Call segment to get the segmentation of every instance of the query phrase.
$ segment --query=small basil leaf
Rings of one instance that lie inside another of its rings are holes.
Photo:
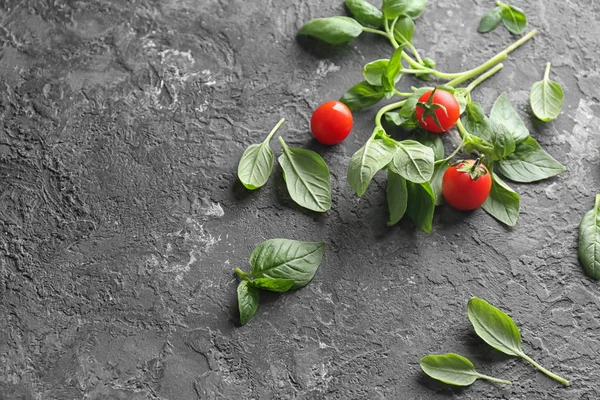
[[[259,302],[259,291],[257,288],[250,286],[246,280],[242,280],[238,285],[237,289],[238,301],[238,305],[240,316],[240,321],[241,325],[245,325],[252,317],[256,312],[258,308]]]
[[[272,239],[261,243],[254,250],[251,255],[250,260],[252,275],[256,278],[265,278],[289,280],[293,280],[294,282],[290,289],[297,289],[306,286],[313,278],[318,268],[326,248],[326,242],[306,242],[284,239]]]
[[[405,104],[401,108],[399,112],[401,117],[409,118],[413,116],[415,112],[416,106],[418,102],[420,97],[429,90],[433,89],[429,87],[423,87],[414,91],[412,95],[407,98]]]
[[[479,27],[478,28],[478,32],[482,33],[486,33],[491,31],[495,29],[499,25],[502,20],[501,12],[503,8],[497,7],[491,11],[483,16],[480,21]]]
[[[366,81],[362,81],[354,86],[344,93],[340,99],[340,101],[346,105],[350,110],[355,111],[371,106],[382,100],[385,95],[385,93],[381,87],[370,84]]]
[[[535,116],[542,121],[547,122],[558,117],[561,111],[564,97],[564,93],[560,84],[549,79],[550,68],[551,64],[547,63],[546,69],[543,80],[533,84],[530,94],[530,102],[532,110]]]
[[[595,204],[593,209],[585,213],[579,226],[578,245],[578,250],[579,258],[587,274],[594,279],[600,279],[600,194],[596,194]]]
[[[490,125],[489,120],[485,114],[480,104],[475,102],[470,102],[467,106],[466,111],[466,115],[462,118],[462,122],[465,128],[470,134],[478,137],[488,142],[493,142],[494,134]]]
[[[501,4],[501,17],[503,22],[505,26],[511,33],[516,34],[520,34],[524,31],[526,26],[527,20],[526,16],[522,9],[506,4]]]
[[[513,138],[510,132],[503,125],[496,123],[492,121],[489,121],[489,125],[491,130],[493,134],[493,142],[494,148],[492,156],[494,161],[503,159],[514,152],[516,146]]]
[[[537,141],[531,137],[527,137],[524,141],[516,145],[515,152],[499,162],[499,170],[504,176],[512,181],[526,183],[533,182],[549,178],[560,174],[567,169],[541,148]]]
[[[325,162],[320,155],[311,150],[295,148],[289,148],[280,135],[279,139],[283,148],[283,153],[278,160],[283,170],[287,188],[292,200],[302,207],[318,212],[327,212],[331,207],[331,192],[330,175],[329,170]]]
[[[249,285],[256,288],[276,292],[286,292],[292,288],[295,282],[293,279],[286,279],[264,278],[258,278],[253,280],[248,281]]]
[[[363,31],[362,25],[350,17],[337,16],[335,17],[321,18],[313,19],[302,26],[298,32],[299,35],[307,35],[315,37],[330,44],[339,44],[347,42],[354,38],[358,37]]]
[[[400,116],[399,112],[388,112],[384,114],[387,122],[398,127],[401,127],[406,122],[408,118],[407,118]]]
[[[407,15],[414,19],[418,18],[423,12],[427,4],[427,0],[383,0],[382,10],[384,15],[387,19],[393,19],[397,17],[402,14]]]
[[[357,194],[360,198],[364,194],[370,182],[376,173],[387,165],[391,161],[395,154],[396,148],[392,142],[376,137],[372,137],[352,156],[348,169],[347,179],[351,187]]]
[[[434,167],[434,171],[430,183],[433,192],[435,197],[435,205],[437,206],[445,203],[442,191],[442,187],[443,177],[446,170],[450,164],[451,160],[440,160],[435,162]]]
[[[429,355],[422,358],[420,364],[423,371],[429,376],[444,383],[459,386],[468,386],[475,382],[478,378],[485,379],[495,382],[509,384],[512,382],[491,377],[478,373],[475,369],[471,361],[464,357],[454,353],[447,353],[442,355]]]
[[[444,151],[445,151],[443,142],[439,134],[432,133],[427,131],[423,129],[419,129],[414,131],[414,133],[407,139],[415,140],[424,145],[432,149],[434,153],[434,159],[439,160],[444,158]]]
[[[415,26],[413,19],[407,15],[401,15],[396,22],[394,29],[394,36],[399,45],[403,46],[411,42],[413,37]]]
[[[391,170],[409,181],[416,183],[424,183],[429,181],[433,173],[434,165],[434,154],[432,149],[414,140],[404,140],[396,144],[396,152],[389,166]]]
[[[396,79],[400,74],[402,53],[403,51],[403,46],[401,46],[395,50],[383,73],[381,78],[382,86],[385,92],[392,92],[392,96],[395,88]]]
[[[486,140],[473,135],[468,135],[465,139],[465,148],[469,154],[473,152],[473,151],[477,151],[481,153],[485,154],[488,159],[492,159],[492,154],[494,150],[494,145],[490,143]]]
[[[509,226],[513,226],[517,223],[520,207],[520,196],[501,180],[496,174],[492,172],[492,187],[489,195],[485,202],[481,206],[486,212],[499,221]]]
[[[516,143],[519,143],[526,139],[529,135],[529,131],[522,120],[512,106],[506,94],[507,93],[502,93],[497,99],[494,104],[490,114],[490,120],[494,121],[503,125],[506,127],[513,137]]]
[[[457,100],[459,104],[460,110],[460,114],[461,114],[466,111],[467,106],[471,101],[470,92],[462,88],[458,88],[460,89],[455,89],[453,94],[454,96]]]
[[[362,24],[366,25],[370,25],[378,28],[382,26],[383,22],[383,13],[376,7],[370,3],[364,0],[345,0],[345,4],[348,9],[352,15],[356,20]]]
[[[432,230],[432,223],[435,207],[435,196],[429,183],[427,182],[421,184],[407,181],[408,197],[407,214],[416,225],[425,232],[430,233]]]
[[[370,85],[377,86],[382,86],[382,76],[389,62],[389,59],[380,59],[366,64],[363,68],[362,73],[366,80]]]
[[[469,300],[467,308],[468,314],[468,318],[473,326],[477,335],[492,347],[506,354],[516,356],[522,356],[523,352],[521,346],[521,336],[518,328],[510,317],[502,311],[483,300],[476,297],[474,297]]]
[[[392,226],[401,220],[407,210],[408,198],[407,184],[405,179],[399,175],[388,169],[388,177],[386,189],[387,201],[390,218],[386,225]]]

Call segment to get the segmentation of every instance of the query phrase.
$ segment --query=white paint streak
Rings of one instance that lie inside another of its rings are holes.
[[[316,71],[316,75],[317,74],[319,78],[323,78],[328,74],[332,72],[336,72],[340,70],[340,67],[335,65],[331,62],[328,62],[324,60],[321,60]]]

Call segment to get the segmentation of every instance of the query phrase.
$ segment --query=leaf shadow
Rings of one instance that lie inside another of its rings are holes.
[[[236,173],[236,177],[230,186],[231,193],[236,201],[246,202],[252,199],[252,197],[256,196],[257,194],[262,188],[254,190],[250,190],[245,187],[237,177]]]
[[[465,345],[469,350],[469,354],[471,354],[472,360],[476,366],[483,364],[492,364],[505,363],[510,360],[514,359],[514,357],[503,353],[495,349],[489,345],[482,339],[471,329],[464,334],[464,341]]]

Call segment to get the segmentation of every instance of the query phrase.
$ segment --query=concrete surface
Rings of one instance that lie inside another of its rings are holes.
[[[508,230],[480,210],[466,214],[438,207],[432,234],[421,233],[409,220],[387,229],[383,174],[379,175],[361,200],[352,194],[345,179],[349,157],[369,137],[376,108],[356,113],[353,135],[341,145],[329,148],[312,142],[307,126],[312,109],[358,82],[363,63],[390,55],[390,45],[381,37],[367,35],[335,50],[295,38],[297,29],[311,18],[344,14],[342,1],[242,0],[8,0],[0,3],[0,116],[0,398],[4,400],[129,399],[597,399],[599,395],[600,287],[584,275],[575,255],[577,229],[583,213],[591,207],[600,183],[599,161],[600,4],[590,1],[518,1],[539,34],[505,62],[506,68],[473,94],[488,112],[499,93],[506,90],[534,136],[546,150],[570,169],[565,175],[538,184],[512,185],[523,196],[519,225]],[[301,210],[288,197],[278,167],[265,188],[250,194],[236,181],[236,164],[246,145],[260,141],[282,116],[289,121],[280,131],[289,144],[314,149],[324,156],[332,171],[333,209],[324,216]],[[280,295],[263,294],[258,313],[247,326],[238,327],[234,266],[246,269],[251,250],[262,240],[275,237],[327,241],[329,250],[313,282],[301,291]],[[476,32],[480,16],[493,6],[493,1],[432,1],[418,23],[414,44],[446,71],[473,68],[515,39],[503,27],[483,36]],[[522,361],[499,354],[476,337],[466,317],[466,301],[475,294],[508,311],[522,329],[525,350],[541,364],[572,381],[565,389]],[[425,378],[418,365],[421,355],[454,351],[471,358],[481,372],[515,381],[511,387],[479,381],[466,389],[455,389]],[[567,92],[562,116],[544,125],[529,117],[528,94],[531,84],[541,78],[546,60],[553,61],[553,76]],[[404,88],[420,82],[405,80]]]

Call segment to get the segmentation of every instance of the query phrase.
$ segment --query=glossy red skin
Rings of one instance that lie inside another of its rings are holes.
[[[483,204],[488,196],[492,186],[492,182],[491,175],[485,166],[479,166],[486,169],[487,173],[480,176],[477,180],[473,180],[467,172],[456,171],[465,164],[461,163],[457,165],[448,167],[444,174],[442,182],[442,193],[447,203],[454,208],[460,210],[472,210],[477,208]],[[475,163],[475,160],[466,160],[471,163]]]
[[[441,108],[434,111],[443,129],[438,126],[432,116],[426,116],[423,120],[422,117],[424,112],[423,108],[416,106],[416,117],[421,127],[431,132],[438,133],[444,132],[452,128],[458,120],[460,116],[460,106],[454,95],[444,90],[437,89],[434,94],[433,103],[442,105],[446,108],[447,114]],[[425,103],[428,101],[432,91],[428,91],[421,96],[418,101]]]
[[[351,112],[346,105],[338,101],[332,100],[321,104],[312,114],[310,125],[313,136],[320,142],[324,144],[331,145],[337,144],[343,141],[349,134],[353,125],[353,117]]]

